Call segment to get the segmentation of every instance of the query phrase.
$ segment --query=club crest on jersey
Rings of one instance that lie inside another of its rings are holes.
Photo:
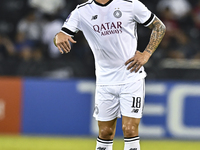
[[[114,11],[113,15],[115,16],[113,17],[120,18],[122,16],[122,12],[120,10],[116,10],[117,11]]]

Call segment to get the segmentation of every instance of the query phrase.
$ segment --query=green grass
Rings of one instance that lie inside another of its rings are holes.
[[[4,135],[0,136],[0,150],[93,150],[95,149],[96,139],[94,138],[88,138],[84,137],[80,138],[60,137],[44,137],[24,136],[2,136]],[[141,140],[141,150],[200,150],[200,141],[182,141],[162,140]],[[114,140],[114,145],[113,150],[123,150],[123,139],[118,138]]]

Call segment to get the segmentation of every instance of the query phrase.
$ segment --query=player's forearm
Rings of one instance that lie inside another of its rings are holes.
[[[147,52],[151,55],[153,54],[153,53],[159,45],[163,38],[165,34],[166,30],[166,28],[164,24],[156,17],[152,24],[148,27],[151,29],[152,29],[152,31],[151,35],[150,40],[145,50]]]

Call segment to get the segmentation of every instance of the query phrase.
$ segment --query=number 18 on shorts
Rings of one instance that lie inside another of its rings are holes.
[[[144,104],[144,96],[145,90],[144,85],[145,87],[144,79],[141,79],[133,83],[130,83],[118,85],[97,85],[96,89],[95,102],[95,108],[93,116],[97,119],[95,120],[104,121],[108,121],[112,120],[116,118],[120,118],[122,116],[121,115],[134,118],[141,118]]]

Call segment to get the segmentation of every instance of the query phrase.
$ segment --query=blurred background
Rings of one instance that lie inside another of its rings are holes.
[[[96,137],[98,133],[96,121],[92,117],[94,103],[95,81],[95,72],[93,55],[82,33],[77,33],[74,38],[78,43],[72,45],[72,49],[70,53],[61,55],[57,48],[53,45],[53,39],[56,33],[60,30],[63,23],[72,10],[79,4],[85,2],[85,0],[1,0],[0,3],[0,136],[0,149],[1,147],[1,140],[8,135],[35,135],[60,136],[69,137],[73,136]],[[146,79],[146,102],[144,114],[140,127],[140,134],[141,138],[155,140],[159,139],[178,140],[186,140],[199,142],[200,138],[200,28],[200,0],[140,0],[163,21],[167,28],[166,34],[162,42],[145,67],[148,75]],[[151,32],[152,31],[138,24],[138,50],[143,51],[148,43]],[[116,136],[122,139],[121,122],[119,118]]]

